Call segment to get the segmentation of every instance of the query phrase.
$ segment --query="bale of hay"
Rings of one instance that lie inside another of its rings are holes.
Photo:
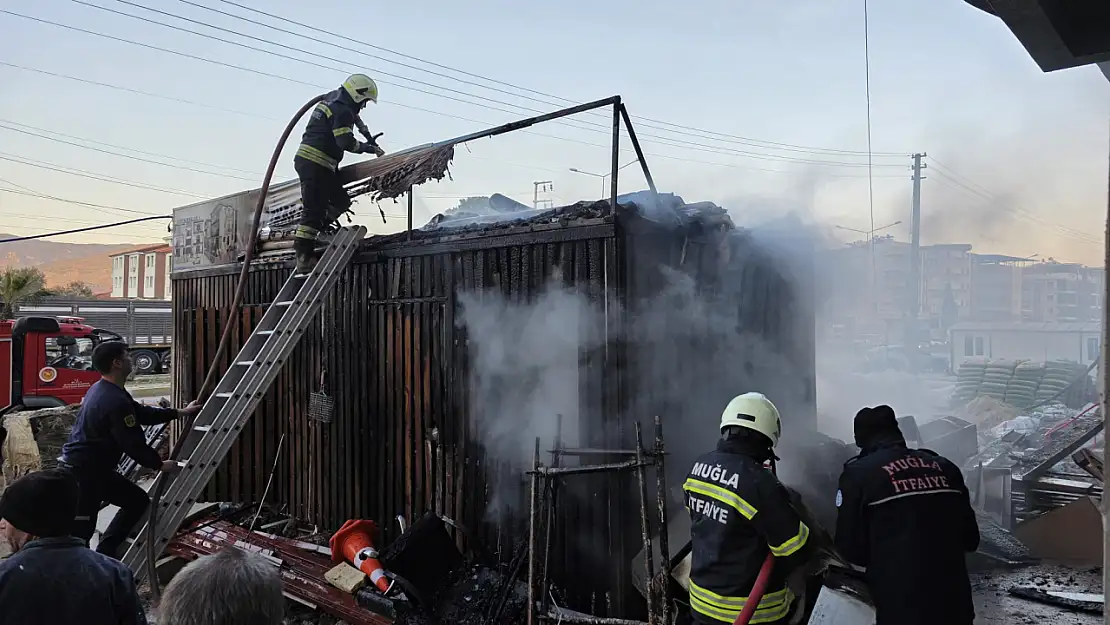
[[[3,446],[3,463],[2,472],[7,481],[13,481],[25,475],[42,469],[42,465],[39,447],[35,440],[30,420],[24,412],[17,412],[4,416],[3,425],[7,432],[7,436]]]
[[[69,406],[14,413],[18,415],[22,415],[30,421],[37,431],[35,437],[41,457],[43,469],[50,469],[56,467],[58,458],[76,420],[79,404]]]
[[[1018,408],[1004,403],[994,398],[986,396],[980,396],[956,410],[954,416],[976,424],[978,431],[982,432],[988,430],[1001,423],[1016,418],[1020,413]]]

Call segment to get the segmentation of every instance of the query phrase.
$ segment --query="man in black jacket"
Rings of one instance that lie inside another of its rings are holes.
[[[768,585],[750,620],[752,624],[786,623],[796,605],[794,592],[787,586],[787,578],[810,556],[809,529],[792,505],[790,495],[767,465],[776,461],[773,450],[781,436],[781,422],[777,408],[761,393],[746,393],[734,398],[723,411],[720,426],[722,437],[715,450],[698,458],[683,486],[686,506],[691,516],[692,560],[689,585],[692,615],[698,623],[717,625],[734,622],[747,603],[757,577],[768,553],[774,554],[774,564]]]
[[[378,90],[375,81],[362,74],[354,74],[349,77],[340,88],[330,93],[316,106],[311,114],[294,159],[294,166],[300,181],[303,209],[302,219],[295,233],[294,248],[296,255],[298,272],[311,271],[317,261],[316,247],[320,234],[351,207],[351,201],[338,176],[338,168],[345,152],[384,154],[359,117],[359,113],[368,102],[377,102]],[[359,142],[352,132],[356,126],[368,141]]]
[[[864,571],[876,610],[877,625],[912,625],[923,624],[970,625],[974,619],[974,608],[964,554],[977,550],[980,538],[968,491],[959,469],[947,459],[927,449],[909,449],[890,406],[862,409],[854,419],[855,440],[862,453],[845,463],[836,498],[838,514],[835,542],[841,556]]]
[[[103,377],[86,392],[68,440],[62,450],[63,456],[60,466],[72,471],[80,485],[76,535],[88,542],[95,532],[98,513],[104,502],[119,506],[119,511],[100,539],[96,551],[113,557],[137,522],[142,519],[151,501],[145,491],[116,471],[122,453],[128,455],[140,465],[156,471],[175,472],[179,466],[171,460],[163,461],[157,451],[148,446],[141,426],[167,423],[181,416],[194,415],[202,408],[196,401],[182,410],[147,406],[135,401],[123,387],[133,368],[126,343],[113,341],[99,344],[92,353],[92,365]]]
[[[108,623],[122,625],[147,625],[138,596],[132,572],[118,561],[88,549],[82,540],[71,536],[77,506],[78,486],[72,475],[62,470],[47,470],[26,475],[10,484],[0,497],[0,539],[9,543],[16,553],[0,563],[0,622],[24,625],[56,625],[68,623]]]

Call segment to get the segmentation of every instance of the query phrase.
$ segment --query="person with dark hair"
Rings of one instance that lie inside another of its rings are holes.
[[[281,578],[277,568],[260,555],[231,547],[214,554],[203,556],[183,568],[172,580],[165,590],[158,608],[158,625],[282,625],[284,616],[284,600]]]
[[[82,540],[71,536],[79,497],[77,482],[69,472],[61,470],[47,470],[29,474],[11,483],[0,497],[0,539],[9,543],[15,554],[0,562],[0,622],[24,625],[54,625],[66,623],[108,623],[126,625],[146,625],[146,620],[138,596],[132,572],[118,561],[88,549]]]
[[[854,423],[855,440],[862,453],[845,463],[836,497],[838,516],[834,542],[841,555],[864,572],[876,611],[876,625],[914,625],[923,624],[971,625],[975,616],[965,554],[977,550],[980,539],[976,518],[962,474],[956,465],[931,450],[909,448],[900,429],[893,409],[886,405],[859,410]]]
[[[123,453],[140,465],[156,471],[173,472],[179,467],[172,461],[163,461],[156,450],[148,446],[141,426],[167,423],[182,416],[192,416],[200,411],[201,405],[195,401],[182,410],[148,406],[135,401],[125,389],[125,384],[132,370],[132,364],[126,343],[117,341],[100,343],[92,352],[92,365],[103,377],[86,392],[68,440],[63,447],[60,466],[72,470],[80,485],[80,498],[78,506],[76,535],[88,542],[95,532],[98,513],[106,502],[120,507],[119,511],[100,539],[96,551],[113,557],[135,525],[143,516],[150,502],[146,491],[115,471]]]
[[[793,506],[790,495],[768,465],[777,460],[774,452],[781,435],[781,417],[773,403],[761,393],[746,393],[733,398],[723,411],[720,424],[721,438],[715,450],[698,458],[683,486],[686,506],[691,516],[691,567],[689,577],[690,605],[693,619],[698,623],[718,625],[735,622],[746,605],[768,553],[775,557],[768,584],[751,617],[751,624],[788,623],[802,605],[788,584],[788,578],[808,561],[812,546],[809,541],[810,529]]]

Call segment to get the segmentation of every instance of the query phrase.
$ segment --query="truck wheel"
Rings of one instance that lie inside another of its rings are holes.
[[[166,351],[161,354],[160,362],[161,360],[161,372],[166,373],[170,372],[172,364],[172,351]]]
[[[154,373],[159,365],[159,358],[155,353],[147,350],[140,350],[131,353],[135,372],[140,375],[146,375]]]

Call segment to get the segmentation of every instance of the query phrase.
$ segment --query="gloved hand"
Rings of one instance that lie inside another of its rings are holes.
[[[385,151],[379,146],[375,143],[374,145],[373,143],[373,150],[374,154],[378,157],[381,157],[385,155]]]

